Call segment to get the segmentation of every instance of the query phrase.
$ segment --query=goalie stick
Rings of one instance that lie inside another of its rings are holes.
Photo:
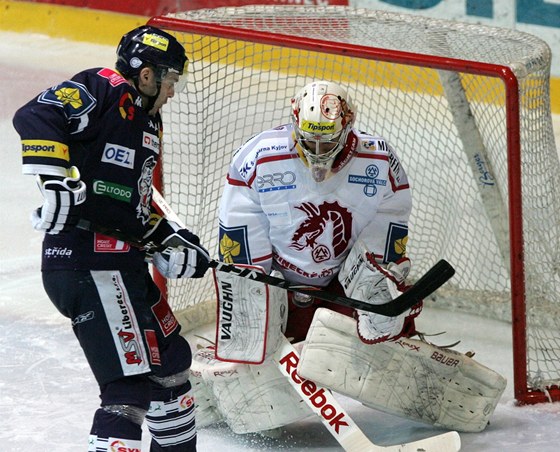
[[[455,452],[460,450],[461,443],[459,433],[452,431],[413,442],[390,446],[382,446],[373,444],[355,423],[330,391],[309,380],[301,378],[296,371],[299,360],[299,356],[295,348],[286,338],[272,357],[280,371],[286,378],[302,399],[320,419],[325,426],[346,452]]]
[[[239,276],[249,278],[267,284],[276,286],[286,290],[306,294],[320,299],[352,308],[388,316],[397,316],[414,306],[441,286],[451,278],[455,272],[454,268],[446,261],[442,259],[438,262],[413,285],[405,292],[390,302],[379,305],[374,305],[358,300],[329,292],[317,287],[291,283],[291,282],[245,268],[241,268],[215,260],[210,261],[210,267],[223,272],[232,272]],[[156,188],[153,188],[153,201],[166,217],[185,228],[184,224]]]
[[[392,317],[397,316],[409,309],[431,294],[451,278],[455,273],[454,268],[446,261],[442,259],[432,267],[413,285],[406,291],[393,300],[384,304],[373,305],[366,302],[327,291],[319,287],[299,284],[249,269],[240,267],[215,260],[210,261],[209,266],[219,271],[233,273],[240,277],[248,278],[266,284],[276,286],[289,291],[302,293],[326,301],[360,310]],[[130,237],[120,231],[111,230],[80,220],[78,227],[84,229],[101,233],[129,243],[136,246],[143,246],[141,239]],[[182,227],[186,227],[157,189],[153,188],[153,201],[166,217]]]
[[[223,272],[232,272],[239,276],[282,288],[286,290],[306,294],[316,298],[356,309],[375,313],[391,317],[397,316],[414,306],[445,283],[455,272],[452,266],[445,260],[441,260],[436,264],[405,292],[390,302],[378,305],[373,305],[366,302],[330,292],[317,287],[292,283],[283,279],[260,273],[250,269],[238,267],[232,264],[228,264],[213,260],[209,266]]]

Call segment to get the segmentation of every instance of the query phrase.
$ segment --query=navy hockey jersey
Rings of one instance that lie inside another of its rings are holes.
[[[22,140],[23,173],[66,177],[68,168],[77,166],[87,187],[86,201],[81,207],[81,218],[109,230],[118,230],[132,237],[141,238],[146,231],[151,208],[151,189],[154,170],[159,159],[162,128],[160,113],[150,116],[142,107],[142,100],[135,89],[116,71],[106,68],[96,68],[80,72],[72,78],[44,91],[16,112],[13,123]],[[126,243],[101,234],[76,228],[53,236],[46,233],[43,245],[42,269],[133,269],[144,264],[144,252]]]

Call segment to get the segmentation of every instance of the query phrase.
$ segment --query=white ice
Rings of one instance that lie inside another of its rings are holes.
[[[81,69],[98,66],[113,66],[115,48],[53,39],[43,36],[0,32],[0,134],[3,145],[0,159],[0,350],[0,452],[65,452],[85,450],[92,416],[98,404],[97,387],[67,320],[56,311],[43,291],[39,271],[41,234],[33,231],[28,220],[30,211],[41,204],[41,198],[32,177],[22,176],[19,139],[10,122],[17,108],[43,89],[63,80]],[[474,350],[478,361],[504,375],[509,383],[488,428],[480,434],[461,434],[462,450],[466,452],[555,452],[560,450],[560,403],[520,407],[514,404],[512,385],[512,354],[510,324],[427,308],[420,317],[419,328],[425,331],[447,331],[445,341],[450,343],[460,338],[460,351]],[[279,439],[264,438],[257,435],[235,436],[223,426],[198,431],[199,451],[333,451],[341,449],[316,417],[310,417],[306,421],[287,426]],[[343,397],[338,397],[342,404],[372,441],[381,445],[390,445],[418,439],[442,432],[425,425],[382,414]],[[556,117],[556,139],[559,144],[560,118]]]

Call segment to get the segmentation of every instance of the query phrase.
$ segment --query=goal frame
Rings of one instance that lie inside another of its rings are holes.
[[[527,349],[526,324],[524,255],[521,162],[519,82],[513,70],[507,66],[422,54],[344,43],[336,43],[310,38],[238,28],[210,23],[204,23],[164,16],[155,16],[148,21],[149,25],[173,31],[223,38],[304,50],[318,51],[332,54],[406,65],[426,67],[438,70],[453,71],[496,78],[503,82],[505,89],[505,107],[507,132],[508,194],[511,300],[512,339],[513,351],[513,372],[514,396],[518,404],[529,404],[560,400],[560,388],[548,388],[546,394],[542,391],[528,388],[528,380],[526,372]],[[154,183],[158,188],[163,189],[161,175]],[[165,282],[160,279],[159,286],[164,288]]]

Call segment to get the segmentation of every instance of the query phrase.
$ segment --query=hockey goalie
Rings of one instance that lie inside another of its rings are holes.
[[[266,432],[297,421],[312,414],[307,402],[296,392],[282,371],[288,368],[295,380],[314,382],[378,410],[436,426],[466,432],[481,432],[486,426],[506,385],[505,379],[468,356],[446,348],[440,348],[416,337],[415,319],[422,311],[422,301],[395,318],[351,309],[226,273],[215,272],[219,308],[215,344],[194,354],[192,369],[199,427],[224,420],[235,433]],[[394,149],[384,138],[355,130],[356,109],[344,88],[327,81],[315,81],[302,88],[291,101],[291,122],[253,136],[233,154],[220,206],[220,260],[249,267],[252,271],[269,273],[303,285],[312,285],[374,305],[389,302],[405,290],[411,263],[406,254],[412,200],[408,177]],[[293,359],[280,358],[277,352],[289,340],[297,351]]]

